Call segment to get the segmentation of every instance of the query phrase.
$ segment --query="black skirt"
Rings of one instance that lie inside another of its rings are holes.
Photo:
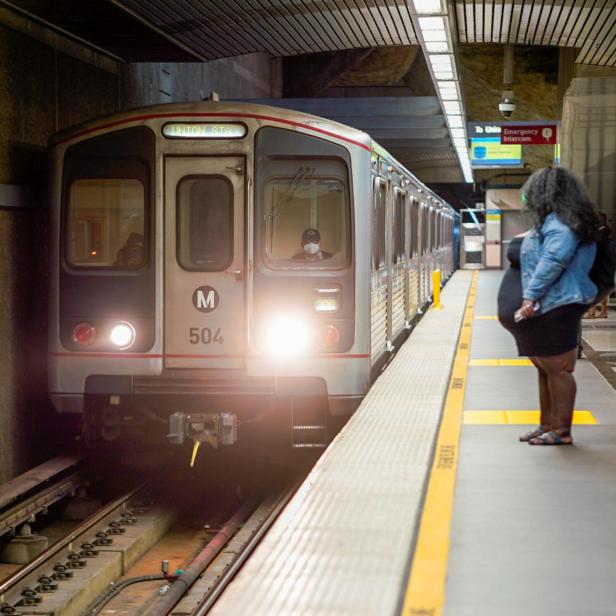
[[[514,320],[514,313],[522,304],[522,292],[521,275],[519,265],[519,248],[522,241],[513,240],[508,255],[511,265],[505,273],[498,293],[498,317],[500,322],[514,337],[520,356],[539,357],[558,355],[576,348],[579,344],[581,323],[581,318],[588,306],[581,304],[570,304],[559,307],[533,318],[523,320],[517,323]]]

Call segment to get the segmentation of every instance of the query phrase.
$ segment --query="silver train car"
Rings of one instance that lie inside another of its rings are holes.
[[[243,103],[203,102],[165,105],[120,113],[59,133],[52,138],[49,394],[58,412],[81,414],[87,438],[112,440],[127,434],[182,443],[233,444],[247,425],[279,425],[294,447],[323,447],[327,441],[327,426],[333,418],[351,415],[431,300],[432,270],[440,269],[444,282],[453,272],[453,236],[458,214],[364,133],[328,120],[283,109]]]

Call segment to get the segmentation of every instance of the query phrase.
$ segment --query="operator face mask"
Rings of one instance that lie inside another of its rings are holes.
[[[308,243],[304,245],[304,250],[307,254],[311,255],[315,255],[319,252],[320,246],[318,243]]]

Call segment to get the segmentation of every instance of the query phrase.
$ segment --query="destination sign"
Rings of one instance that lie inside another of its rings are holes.
[[[168,138],[193,139],[235,139],[245,137],[247,130],[245,125],[237,123],[184,123],[174,122],[165,124],[162,128],[162,134]]]

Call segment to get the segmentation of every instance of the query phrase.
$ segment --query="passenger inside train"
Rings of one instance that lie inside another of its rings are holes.
[[[144,238],[142,234],[133,232],[130,233],[124,246],[117,252],[117,256],[114,265],[126,268],[134,268],[142,265],[144,257]]]

